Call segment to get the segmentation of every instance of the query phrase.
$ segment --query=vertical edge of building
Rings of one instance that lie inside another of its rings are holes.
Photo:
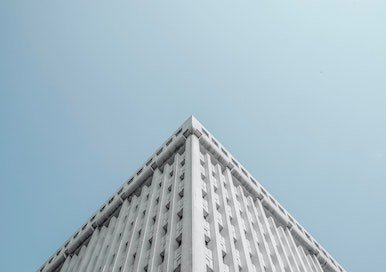
[[[199,271],[214,271],[219,272],[242,271],[341,272],[345,271],[332,257],[249,173],[192,115],[117,191],[67,242],[37,271],[42,272],[52,272],[98,271],[103,272],[152,271],[156,272]]]

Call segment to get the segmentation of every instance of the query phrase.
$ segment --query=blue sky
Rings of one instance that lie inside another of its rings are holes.
[[[0,234],[0,260],[2,271],[34,271],[124,182],[189,115],[194,114],[348,271],[385,271],[386,179],[386,2],[369,0],[279,1],[248,0],[244,1],[47,1],[2,0],[0,4]]]

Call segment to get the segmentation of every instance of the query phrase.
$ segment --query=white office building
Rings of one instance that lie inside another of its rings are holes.
[[[251,175],[195,118],[191,117],[184,123],[108,201],[56,251],[38,271],[85,272],[172,272],[176,271],[191,272],[226,272],[231,271],[268,272],[341,272],[345,271],[338,263]]]

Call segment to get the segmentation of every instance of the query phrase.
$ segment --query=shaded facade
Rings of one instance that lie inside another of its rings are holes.
[[[240,164],[195,118],[191,116],[137,172],[44,264],[38,271],[59,271],[64,272],[87,271],[126,271],[152,271],[156,272],[193,271],[211,271],[220,272],[237,271],[306,272],[345,271],[327,252]]]

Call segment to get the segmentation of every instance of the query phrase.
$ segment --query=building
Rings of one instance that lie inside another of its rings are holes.
[[[84,271],[90,272],[149,271],[157,272],[192,271],[196,272],[205,271],[226,272],[230,271],[315,272],[329,271],[340,272],[345,271],[327,252],[240,164],[195,118],[191,116],[137,172],[71,237],[38,271],[61,271],[65,272]]]

